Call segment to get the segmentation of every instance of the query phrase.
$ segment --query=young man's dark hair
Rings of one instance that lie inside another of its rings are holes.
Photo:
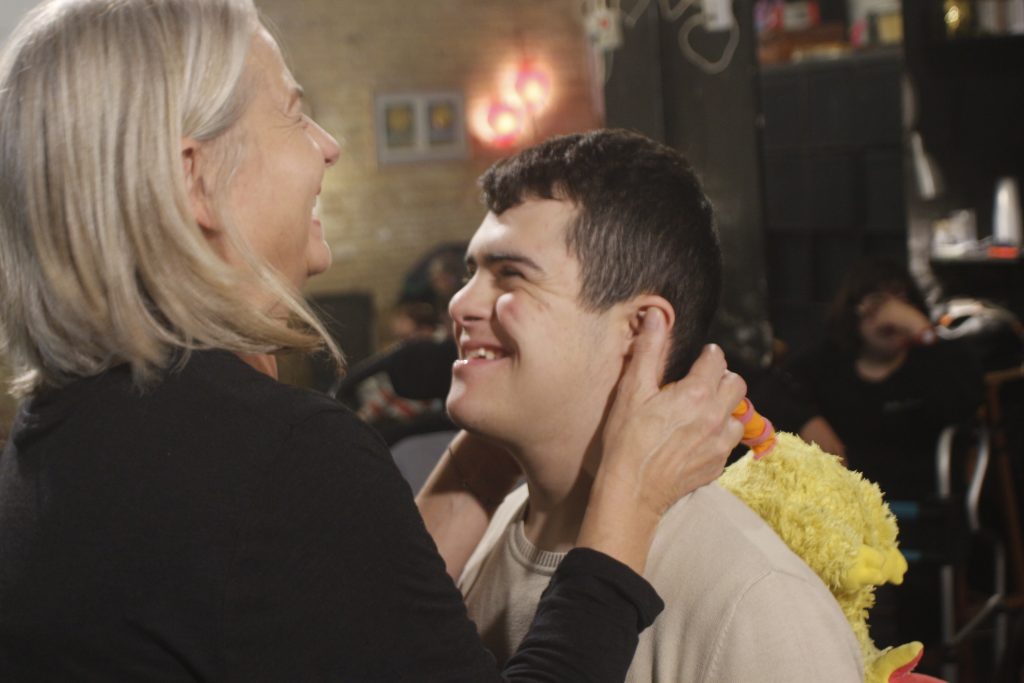
[[[581,265],[581,303],[592,310],[602,310],[641,294],[656,294],[665,298],[676,310],[672,349],[664,377],[669,382],[683,377],[699,353],[718,302],[721,280],[721,256],[711,205],[689,163],[678,151],[635,133],[621,130],[604,130],[555,138],[496,163],[480,179],[488,209],[498,215],[532,198],[566,200],[576,205],[576,216],[567,228],[567,243]]]

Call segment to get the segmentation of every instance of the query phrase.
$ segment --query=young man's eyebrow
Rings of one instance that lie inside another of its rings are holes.
[[[486,267],[491,267],[498,263],[513,263],[525,266],[542,274],[546,271],[532,259],[525,255],[513,252],[489,252],[482,255],[481,260]],[[477,266],[477,259],[472,256],[467,256],[465,260],[467,268],[473,268]]]

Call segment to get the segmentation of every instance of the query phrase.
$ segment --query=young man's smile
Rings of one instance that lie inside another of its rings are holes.
[[[508,357],[509,353],[503,348],[499,346],[466,340],[458,340],[459,354],[459,359],[455,362],[456,368],[472,364],[478,364],[481,362],[502,360]]]

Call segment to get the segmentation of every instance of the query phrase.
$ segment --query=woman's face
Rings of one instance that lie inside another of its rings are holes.
[[[904,353],[908,347],[915,331],[913,326],[922,315],[907,300],[905,293],[898,291],[878,291],[864,297],[858,305],[857,312],[860,320],[858,328],[862,341],[862,352],[877,359],[893,359]]]
[[[254,92],[246,111],[236,124],[244,154],[228,187],[227,212],[253,250],[295,287],[301,287],[309,276],[324,272],[331,264],[331,252],[317,214],[317,201],[326,169],[337,161],[340,152],[337,142],[302,110],[302,91],[285,65],[278,46],[262,27],[254,37],[246,65]],[[238,260],[226,252],[229,263]]]

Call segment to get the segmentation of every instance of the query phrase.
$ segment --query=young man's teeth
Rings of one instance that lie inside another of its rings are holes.
[[[469,358],[479,358],[489,360],[493,360],[497,358],[497,354],[493,351],[488,349],[484,349],[476,349],[470,352],[468,355]]]

